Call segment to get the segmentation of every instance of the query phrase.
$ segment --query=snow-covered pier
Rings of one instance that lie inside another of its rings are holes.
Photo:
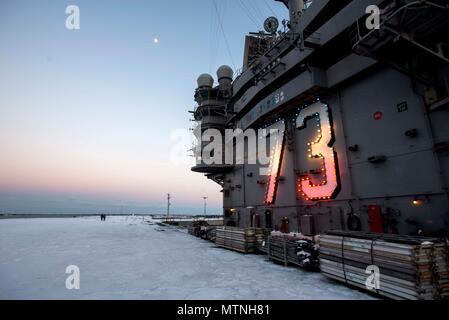
[[[310,273],[294,268],[286,268],[268,261],[264,255],[245,255],[218,248],[212,243],[189,236],[186,231],[173,227],[163,227],[150,223],[149,218],[137,217],[108,217],[105,223],[97,217],[54,219],[49,218],[29,219],[0,219],[0,299],[373,299],[364,293],[350,289],[317,273]],[[66,267],[74,264],[80,269],[80,289],[67,290],[66,285]]]

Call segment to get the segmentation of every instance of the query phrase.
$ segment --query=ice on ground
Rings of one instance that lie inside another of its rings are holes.
[[[371,297],[359,291],[348,288],[317,273],[306,272],[296,268],[286,268],[268,261],[264,255],[245,255],[216,247],[213,243],[190,236],[183,230],[150,225],[140,217],[108,217],[106,222],[101,222],[98,217],[85,218],[23,219],[0,220],[0,299],[227,299],[371,299]],[[68,290],[65,285],[68,275],[65,271],[68,265],[77,265],[80,270],[80,290]]]

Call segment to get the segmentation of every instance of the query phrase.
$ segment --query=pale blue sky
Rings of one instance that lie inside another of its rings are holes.
[[[194,106],[193,93],[198,75],[204,72],[213,73],[222,63],[241,68],[245,33],[261,28],[264,18],[275,13],[281,20],[289,15],[283,4],[269,0],[216,0],[233,60],[228,53],[212,0],[171,1],[155,0],[0,0],[0,212],[89,212],[131,210],[135,212],[164,212],[166,192],[171,192],[173,197],[173,212],[192,213],[202,212],[202,196],[209,196],[209,212],[221,213],[221,195],[219,187],[199,174],[190,172],[188,165],[176,165],[170,162],[170,134],[177,129],[186,129],[190,126],[188,110]],[[65,27],[67,5],[78,5],[81,12],[81,30],[69,31]],[[159,38],[159,43],[154,43],[153,38]]]

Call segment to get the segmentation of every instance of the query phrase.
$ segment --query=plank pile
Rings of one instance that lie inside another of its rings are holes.
[[[257,251],[262,251],[261,249],[263,248],[270,234],[270,229],[258,228],[256,228],[256,247]]]
[[[293,265],[309,270],[318,270],[319,261],[318,256],[318,248],[313,238],[304,236],[301,234],[282,234],[278,232],[273,232],[264,243],[260,250],[267,254],[269,260],[281,262],[286,266]]]
[[[449,270],[448,245],[445,239],[354,232],[331,231],[320,237],[320,268],[322,273],[329,277],[367,290],[371,290],[380,295],[394,299],[427,300],[449,298]],[[365,285],[371,274],[367,269],[368,266],[376,266],[379,270],[379,279],[377,287]]]
[[[215,233],[216,227],[214,226],[203,225],[196,223],[192,224],[187,227],[188,231],[188,233],[196,237],[199,237],[205,240],[213,241],[214,243],[215,239]]]
[[[226,227],[218,227],[215,232],[215,241],[216,245],[225,248],[244,253],[252,253],[256,252],[259,244],[263,241],[265,229],[255,228],[248,228]]]
[[[210,241],[215,242],[216,227],[214,226],[204,226],[206,227],[201,227],[201,229],[199,233],[199,237],[205,240],[209,240]]]
[[[201,226],[197,224],[192,224],[187,227],[188,231],[189,234],[195,236],[195,237],[199,237],[200,229],[201,231]]]

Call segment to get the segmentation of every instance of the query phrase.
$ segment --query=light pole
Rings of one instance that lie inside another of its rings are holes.
[[[206,215],[207,198],[209,197],[203,197],[204,203],[204,215]]]
[[[169,217],[170,211],[170,205],[171,205],[170,201],[171,197],[169,192],[167,195],[167,218]]]

